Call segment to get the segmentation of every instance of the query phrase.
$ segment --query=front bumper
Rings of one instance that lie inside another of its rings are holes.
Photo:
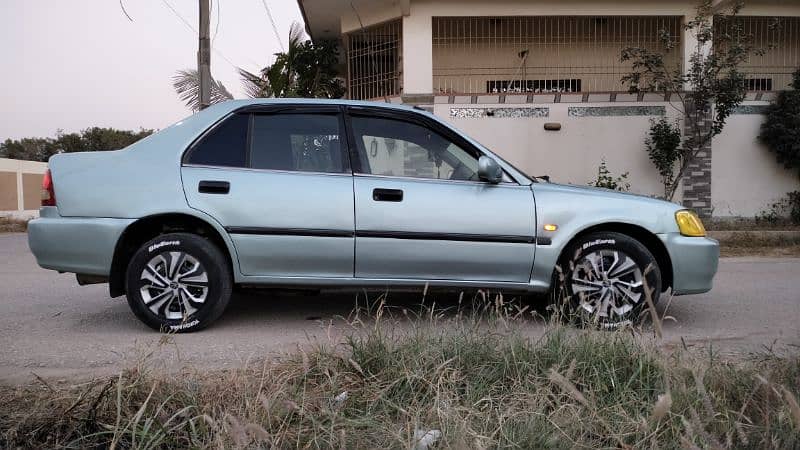
[[[719,258],[719,243],[714,239],[702,237],[690,237],[684,236],[679,233],[668,233],[658,235],[664,244],[672,261],[673,279],[672,292],[677,295],[694,294],[708,292],[712,287],[714,277],[717,271]]]
[[[109,276],[115,247],[121,234],[134,220],[127,219],[77,217],[61,217],[56,207],[41,207],[40,218],[30,221],[28,225],[28,240],[29,246],[39,265],[44,268],[65,272]]]

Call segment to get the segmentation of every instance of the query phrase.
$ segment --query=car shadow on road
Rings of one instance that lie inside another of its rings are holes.
[[[244,290],[236,293],[221,320],[228,326],[260,320],[297,322],[302,320],[315,321],[349,321],[374,317],[377,313],[378,309],[382,308],[383,318],[391,318],[402,322],[429,318],[432,313],[440,319],[454,318],[459,315],[468,315],[474,313],[497,313],[497,293],[434,291],[425,293],[404,291],[394,292],[389,291],[379,292],[373,291],[351,292],[323,292],[319,293],[260,290]],[[533,304],[528,299],[524,301],[516,296],[499,297],[505,305],[505,314],[514,315],[524,308],[523,315],[533,316],[532,311],[542,309]]]

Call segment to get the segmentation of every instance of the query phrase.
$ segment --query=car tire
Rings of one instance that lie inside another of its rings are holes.
[[[553,301],[558,311],[583,325],[591,325],[606,329],[614,329],[636,323],[648,309],[645,289],[650,289],[653,306],[657,303],[661,290],[661,273],[656,260],[647,248],[638,241],[627,235],[614,232],[594,232],[581,237],[569,244],[562,254],[554,278]]]
[[[218,247],[203,237],[187,233],[172,233],[161,235],[143,244],[136,252],[129,263],[126,274],[126,290],[128,302],[134,314],[143,322],[154,329],[165,332],[191,332],[205,328],[221,315],[229,303],[233,284],[229,261]]]

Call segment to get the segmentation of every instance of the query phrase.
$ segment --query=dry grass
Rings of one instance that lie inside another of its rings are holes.
[[[800,256],[800,233],[793,233],[744,231],[742,232],[726,233],[724,237],[719,239],[721,252],[721,256]]]
[[[0,233],[7,232],[27,232],[27,227],[28,219],[21,219],[5,216],[0,216]]]
[[[0,389],[0,446],[39,448],[63,447],[140,448],[424,448],[434,440],[437,448],[793,448],[800,446],[800,411],[797,406],[800,360],[767,354],[737,362],[724,361],[713,354],[665,353],[637,339],[630,330],[611,332],[572,329],[553,324],[542,338],[531,342],[519,332],[529,313],[521,309],[509,309],[499,298],[488,313],[442,315],[432,310],[412,327],[397,327],[381,307],[357,320],[344,344],[336,347],[316,346],[258,365],[228,371],[168,373],[154,369],[146,361],[114,377],[71,386],[52,386],[43,380],[30,386]]]
[[[712,231],[758,231],[762,230],[783,231],[800,231],[800,224],[793,223],[788,219],[782,219],[771,221],[761,220],[753,218],[729,218],[725,219],[713,218],[708,220],[704,220],[707,230]]]
[[[751,246],[741,247],[722,245],[720,250],[722,257],[736,257],[747,256],[770,257],[800,257],[800,245],[776,246]]]

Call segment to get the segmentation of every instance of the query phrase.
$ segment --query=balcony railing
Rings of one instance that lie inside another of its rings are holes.
[[[676,40],[674,48],[666,54],[666,63],[680,69],[682,59],[680,44],[682,18],[678,16],[540,16],[524,17],[434,17],[433,22],[433,93],[452,94],[463,93],[564,92],[611,91],[628,90],[619,79],[628,72],[630,65],[619,61],[622,49],[633,46],[657,49],[662,47],[661,32],[665,30]]]

